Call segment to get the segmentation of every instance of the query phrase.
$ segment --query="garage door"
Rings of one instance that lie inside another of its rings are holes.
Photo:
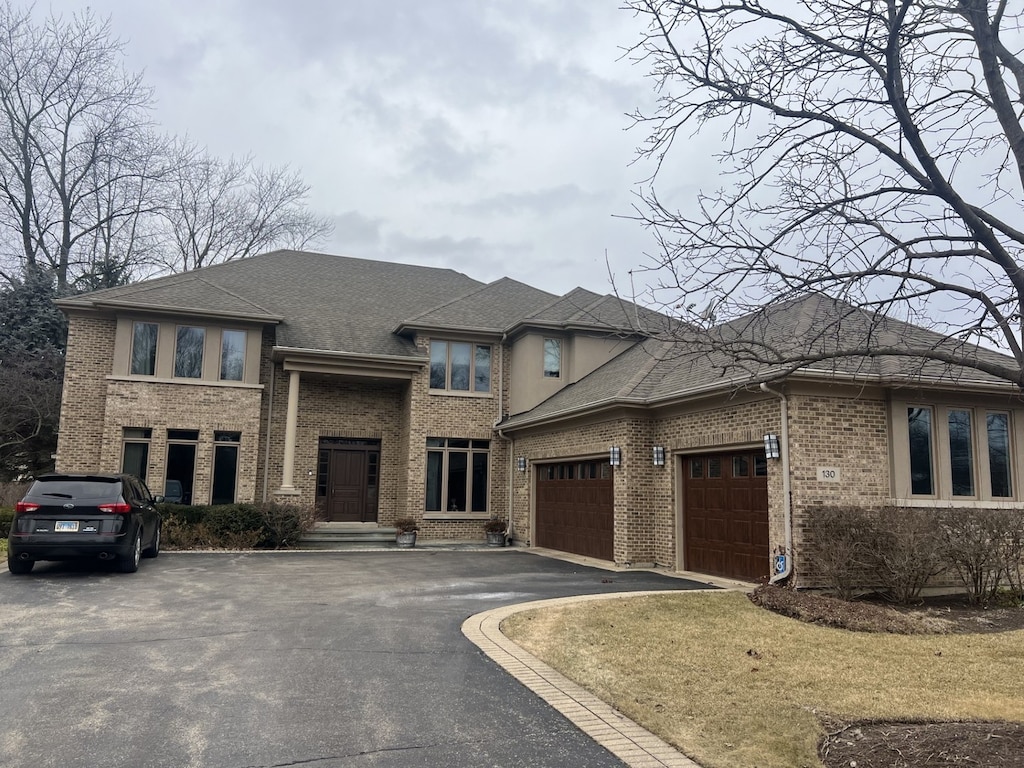
[[[613,474],[607,460],[540,465],[537,469],[536,498],[536,528],[535,545],[604,560],[614,560]]]
[[[767,467],[764,452],[748,451],[689,457],[683,457],[684,497],[684,566],[687,570],[751,581],[761,579],[769,574]]]

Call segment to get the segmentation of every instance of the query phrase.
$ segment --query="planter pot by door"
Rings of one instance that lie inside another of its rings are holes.
[[[417,532],[413,531],[411,532],[404,532],[396,534],[396,543],[399,548],[414,548],[417,536]]]

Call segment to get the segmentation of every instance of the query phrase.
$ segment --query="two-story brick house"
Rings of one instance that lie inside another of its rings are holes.
[[[768,577],[775,553],[800,563],[803,515],[820,504],[997,506],[1020,505],[1024,411],[1013,388],[987,375],[880,358],[813,364],[796,371],[719,359],[725,353],[667,340],[672,321],[619,299],[579,289],[560,297],[506,278],[487,284],[450,270],[284,251],[60,301],[70,320],[57,464],[59,470],[125,470],[141,475],[158,492],[173,479],[193,503],[275,500],[317,504],[325,520],[385,525],[402,515],[420,519],[422,537],[480,539],[484,519],[507,518],[515,541],[629,565],[651,565],[749,579]],[[799,340],[836,316],[838,304],[809,296],[759,318],[774,339]],[[754,326],[740,322],[722,328],[744,334]],[[893,333],[927,333],[895,322]]]

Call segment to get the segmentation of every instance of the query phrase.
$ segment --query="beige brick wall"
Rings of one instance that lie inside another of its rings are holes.
[[[124,426],[152,429],[147,480],[154,493],[162,493],[166,461],[167,429],[199,429],[193,497],[198,504],[208,502],[210,496],[214,430],[241,431],[237,493],[238,501],[254,501],[256,460],[260,446],[259,423],[261,389],[187,382],[177,383],[139,381],[112,377],[116,323],[115,319],[73,314],[69,319],[67,362],[58,445],[57,468],[61,471],[121,471]]]
[[[111,380],[108,384],[100,469],[117,472],[121,467],[123,427],[152,428],[147,479],[153,493],[162,493],[166,467],[168,429],[199,430],[199,440],[196,449],[193,503],[209,503],[211,496],[215,431],[240,432],[236,500],[240,502],[256,501],[255,472],[260,443],[259,420],[261,389],[207,385]]]
[[[885,397],[878,392],[859,397],[834,391],[828,395],[795,394],[790,397],[790,430],[791,480],[793,504],[794,567],[796,584],[800,586],[815,586],[820,582],[813,570],[813,557],[806,534],[808,511],[817,506],[849,505],[875,508],[892,502],[887,407]],[[818,467],[840,470],[839,483],[818,480]]]
[[[58,440],[56,470],[68,472],[95,469],[100,466],[104,429],[107,376],[112,371],[116,323],[115,319],[73,313],[69,318],[66,357]]]

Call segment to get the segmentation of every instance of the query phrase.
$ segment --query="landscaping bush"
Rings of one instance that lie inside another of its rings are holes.
[[[886,597],[899,604],[906,604],[917,598],[929,580],[943,572],[947,566],[944,556],[943,541],[936,524],[936,512],[926,509],[885,507],[876,516],[877,523],[868,534],[867,565],[876,575]]]
[[[850,600],[875,582],[875,578],[868,564],[868,548],[876,522],[877,513],[861,507],[849,506],[821,507],[809,510],[807,530],[813,552],[814,570],[839,599]]]
[[[5,539],[8,537],[14,516],[14,511],[12,507],[0,507],[0,538]]]
[[[965,587],[972,602],[984,605],[996,598],[1005,575],[1008,582],[1016,580],[1020,572],[1020,547],[1015,544],[1021,540],[1021,515],[1018,511],[1002,509],[950,509],[942,512],[939,522],[944,546],[944,556]],[[1016,559],[1016,569],[1012,566]]]
[[[857,593],[876,589],[893,602],[906,604],[918,598],[931,579],[945,572],[957,576],[974,602],[984,604],[998,597],[1000,588],[1008,588],[1013,599],[1024,600],[1024,515],[1018,510],[961,508],[944,510],[888,507],[878,510],[855,507],[821,507],[808,510],[806,530],[811,547],[810,570],[839,597],[851,600]]]
[[[294,505],[262,504],[200,505],[159,505],[163,518],[163,540],[167,549],[242,549],[265,548],[278,549],[296,545],[301,535],[313,524],[313,513],[311,509]]]
[[[315,511],[311,508],[294,505],[284,505],[271,502],[259,505],[258,509],[262,519],[262,536],[258,545],[265,548],[280,549],[295,545],[304,533],[311,528],[315,520]]]

